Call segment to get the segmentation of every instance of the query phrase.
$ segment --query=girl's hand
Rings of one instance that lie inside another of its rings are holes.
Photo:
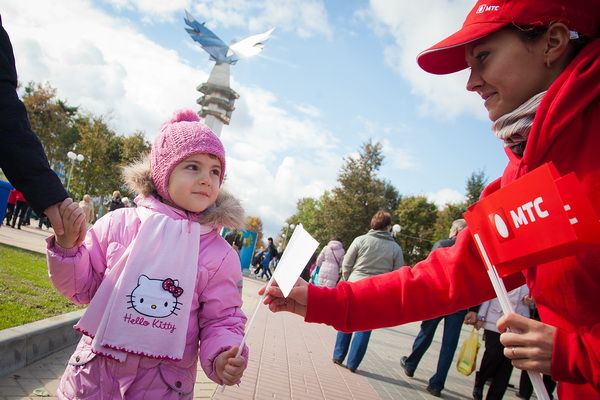
[[[504,355],[508,358],[513,360],[512,363],[516,368],[540,372],[547,375],[551,375],[551,360],[554,338],[557,328],[517,314],[512,313],[503,316],[498,320],[497,326],[501,334],[500,341],[505,346]],[[511,332],[506,331],[510,328]]]
[[[270,310],[273,312],[288,311],[299,315],[305,318],[307,307],[308,283],[301,278],[298,279],[287,298],[283,297],[283,293],[274,280],[268,288],[268,292],[264,300],[264,304],[268,305]],[[259,289],[258,295],[262,295],[268,286],[266,285]]]
[[[81,243],[81,229],[83,224],[85,224],[85,216],[82,208],[78,204],[73,202],[70,198],[67,198],[59,205],[58,209],[63,225],[63,234],[55,233],[56,243],[60,246],[66,249],[70,249],[76,245]]]
[[[222,380],[223,384],[229,386],[234,385],[239,382],[243,375],[243,373],[246,367],[246,360],[241,356],[236,357],[238,350],[238,345],[230,349],[225,351],[218,355],[215,362],[216,372],[217,376]]]

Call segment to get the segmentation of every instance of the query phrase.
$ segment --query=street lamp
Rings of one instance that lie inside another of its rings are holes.
[[[392,228],[392,235],[395,236],[399,233],[401,232],[401,226],[398,224],[394,224]]]
[[[80,162],[83,161],[85,157],[81,154],[77,154],[71,151],[67,152],[67,156],[71,161],[71,165],[70,170],[67,181],[67,191],[69,190],[73,169],[76,160]]]
[[[288,234],[290,227],[293,233],[294,228],[295,230],[295,225],[293,224],[289,224],[286,222],[284,226],[285,226],[286,230],[284,241],[283,249],[284,247],[284,250],[289,236]]]

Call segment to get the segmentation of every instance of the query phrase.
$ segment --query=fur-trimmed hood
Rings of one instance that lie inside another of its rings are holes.
[[[221,187],[214,207],[207,209],[199,215],[198,220],[201,224],[222,227],[224,226],[233,229],[245,229],[245,212],[239,200],[222,187]],[[130,191],[143,196],[153,196],[160,200],[160,196],[157,193],[152,179],[150,165],[150,158],[147,156],[141,160],[123,167],[122,174],[124,182]]]

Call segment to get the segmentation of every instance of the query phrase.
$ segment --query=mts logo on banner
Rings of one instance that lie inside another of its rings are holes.
[[[464,216],[472,234],[479,234],[491,262],[497,267],[498,273],[502,277],[523,269],[531,267],[556,259],[566,257],[591,246],[600,247],[600,222],[591,204],[584,194],[576,177],[573,173],[561,177],[551,162],[540,167],[471,206]]]

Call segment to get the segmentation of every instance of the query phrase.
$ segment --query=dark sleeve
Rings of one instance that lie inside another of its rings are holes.
[[[467,311],[470,312],[476,312],[476,313],[478,312],[481,305],[482,304],[479,304],[468,308]]]
[[[4,29],[0,17],[0,166],[11,184],[20,191],[37,214],[41,214],[46,208],[63,200],[68,197],[67,193],[55,172],[51,170],[41,143],[35,133],[31,130],[25,106],[18,97],[16,90],[17,84],[17,77],[13,50],[7,33]]]

